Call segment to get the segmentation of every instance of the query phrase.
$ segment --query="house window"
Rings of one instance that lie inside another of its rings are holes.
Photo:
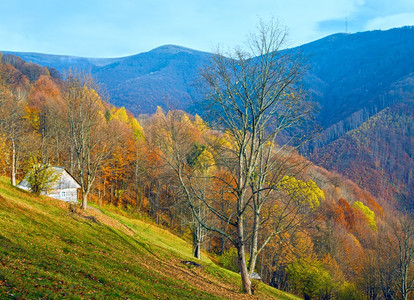
[[[66,191],[61,191],[60,193],[60,197],[61,199],[65,199],[66,197]]]

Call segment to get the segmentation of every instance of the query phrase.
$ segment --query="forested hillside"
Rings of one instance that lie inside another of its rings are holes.
[[[104,91],[108,94],[110,102],[115,105],[125,107],[136,115],[147,113],[152,115],[158,106],[170,109],[182,109],[189,110],[197,96],[196,84],[200,68],[209,62],[211,54],[173,45],[166,45],[144,53],[120,58],[87,58],[31,53],[22,53],[6,52],[22,58],[27,61],[47,67],[53,67],[63,73],[69,71],[69,69],[91,73],[96,81],[100,83]]]
[[[371,143],[365,146],[365,155],[359,154],[348,157],[349,165],[342,160],[328,158],[333,153],[337,153],[348,147],[357,147],[347,143],[352,130],[357,129],[361,132],[366,130],[363,124],[386,108],[391,107],[394,115],[404,115],[405,111],[396,111],[404,108],[413,99],[414,91],[413,75],[414,71],[414,27],[405,27],[382,31],[375,31],[350,34],[336,34],[296,48],[282,51],[282,53],[293,53],[301,51],[309,68],[303,83],[310,97],[320,105],[317,120],[322,134],[305,147],[304,153],[330,170],[334,170],[357,182],[362,186],[370,189],[385,202],[393,203],[397,201],[401,207],[412,208],[413,190],[410,169],[414,161],[408,150],[400,151],[387,142],[391,140],[402,140],[408,147],[412,138],[412,130],[392,130],[387,131],[392,137],[374,140],[373,136],[381,138],[382,132],[369,134]],[[73,68],[90,72],[102,86],[112,104],[125,107],[135,115],[154,113],[158,105],[164,109],[183,109],[188,112],[196,113],[199,107],[192,105],[194,99],[199,99],[197,81],[200,68],[210,62],[211,54],[176,46],[169,45],[158,48],[148,52],[122,58],[106,59],[83,58],[29,53],[15,53],[26,60],[63,71]],[[392,187],[393,193],[379,194],[375,192],[375,185],[380,182]],[[394,118],[385,118],[382,125],[394,129]],[[371,150],[371,145],[385,141],[383,146]],[[385,157],[376,162],[375,155]],[[364,168],[351,168],[360,164]],[[50,69],[52,76],[54,71]]]
[[[184,239],[193,243],[192,255],[204,257],[207,251],[219,264],[238,273],[237,254],[231,241],[236,235],[237,195],[231,192],[237,188],[235,183],[236,169],[232,169],[238,131],[224,132],[212,128],[198,115],[192,115],[180,110],[165,111],[160,106],[152,116],[137,118],[125,108],[116,107],[102,100],[99,90],[91,77],[70,72],[66,77],[55,76],[53,70],[26,63],[13,57],[3,57],[0,67],[1,172],[15,183],[36,166],[60,165],[66,168],[80,181],[82,193],[81,204],[87,218],[93,210],[88,210],[88,202],[99,208],[108,205],[151,219],[155,224],[166,227]],[[271,163],[284,167],[272,178],[265,176],[261,187],[274,190],[263,207],[261,227],[256,236],[258,241],[265,245],[258,256],[254,271],[260,274],[264,282],[280,289],[308,297],[356,299],[410,295],[412,286],[401,278],[412,277],[412,258],[402,258],[401,254],[414,252],[412,219],[377,201],[375,189],[373,194],[341,176],[314,165],[288,147],[281,149],[274,143],[264,143],[261,149],[273,157]],[[1,238],[10,246],[1,252],[3,265],[7,264],[7,272],[0,270],[2,291],[21,286],[13,270],[19,270],[28,248],[21,246],[22,251],[8,251],[16,245],[9,233],[1,233]],[[2,182],[3,205],[27,207],[24,193],[18,193],[18,200],[12,197],[16,191]],[[398,129],[410,130],[409,110],[406,116],[384,113],[384,118],[397,118]],[[124,277],[129,287],[134,283],[115,271],[112,279],[87,278],[94,290],[102,279],[110,283]],[[254,232],[246,230],[246,261],[251,258]],[[33,284],[34,295],[45,296],[58,285],[46,287]],[[39,280],[56,278],[43,269],[41,259],[33,268],[40,271]],[[252,206],[246,206],[245,213],[247,226],[254,221]],[[85,220],[95,229],[113,237],[113,231]],[[252,189],[257,188],[259,170],[249,176]],[[355,131],[355,138],[375,149],[370,140],[362,140],[364,136]],[[119,259],[119,252],[103,253],[107,259]],[[14,216],[8,215],[3,220],[9,229]],[[200,221],[215,227],[215,232],[200,226]],[[40,223],[43,215],[39,209],[33,222]],[[154,294],[163,296],[169,293],[167,277],[166,289]],[[37,206],[55,205],[56,201],[46,200]],[[378,155],[379,164],[393,163]],[[75,280],[67,273],[63,283]],[[401,145],[402,156],[410,142]],[[84,218],[81,212],[71,224]],[[58,251],[49,254],[53,257],[61,257]],[[128,224],[136,221],[122,219],[122,223]],[[125,240],[114,245],[125,246]],[[132,237],[128,244],[137,242]],[[2,208],[2,213],[11,209]],[[139,273],[132,277],[141,278]],[[220,231],[230,238],[224,238]]]
[[[414,27],[404,27],[383,31],[374,31],[351,34],[336,34],[302,46],[300,48],[309,63],[309,75],[306,80],[309,89],[312,93],[313,99],[320,103],[321,109],[319,118],[323,128],[327,128],[342,121],[344,132],[357,127],[369,117],[386,107],[402,100],[412,98],[413,86],[409,79],[414,71],[414,59],[411,54],[414,50]]]
[[[313,153],[312,160],[317,164],[344,174],[363,187],[370,191],[379,198],[391,201],[393,199],[398,203],[391,203],[400,207],[413,209],[414,185],[413,177],[414,161],[414,142],[413,138],[414,128],[414,109],[412,101],[406,101],[387,108],[376,114],[360,126],[322,148]]]
[[[344,120],[344,131],[359,125],[374,113],[407,96],[407,92],[397,84],[410,76],[414,71],[414,60],[411,54],[414,50],[414,27],[404,27],[383,31],[374,31],[351,34],[336,34],[299,47],[285,50],[291,52],[301,51],[309,68],[305,83],[312,96],[321,106],[320,121],[324,129]],[[165,110],[168,105],[187,110],[190,104],[188,100],[197,98],[197,91],[192,88],[200,67],[208,62],[211,54],[168,44],[151,51],[127,57],[108,59],[85,58],[31,53],[11,53],[42,66],[53,67],[62,72],[67,71],[71,68],[88,71],[108,90],[111,103],[120,106],[124,106],[136,115],[143,113],[154,113],[158,104]],[[155,88],[145,88],[151,84]]]

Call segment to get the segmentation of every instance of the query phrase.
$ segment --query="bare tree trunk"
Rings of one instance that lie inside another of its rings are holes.
[[[81,207],[85,212],[87,208],[87,201],[88,193],[84,193],[86,192],[82,193],[82,203]]]
[[[251,247],[249,265],[249,275],[251,276],[253,273],[255,269],[257,259],[258,255],[258,236],[260,217],[260,211],[255,211],[253,223],[252,243]]]
[[[155,199],[155,206],[156,220],[156,224],[159,224],[160,220],[159,215],[160,199],[159,199],[161,188],[161,180],[157,180],[158,182],[157,193]]]
[[[245,251],[244,234],[243,221],[241,218],[238,223],[237,229],[238,233],[238,244],[236,245],[238,253],[238,260],[239,266],[244,292],[248,294],[251,294],[251,282],[250,280],[245,257]]]
[[[260,275],[263,279],[265,277],[263,276],[264,270],[264,261],[265,251],[263,250],[261,254],[262,254],[261,257],[261,268]]]
[[[15,141],[13,140],[11,141],[12,145],[12,151],[11,174],[11,184],[14,186],[16,186],[16,148]]]
[[[114,190],[113,181],[111,181],[110,196],[110,202],[113,206],[114,204],[114,195],[113,197],[114,193]]]
[[[201,229],[202,231],[201,225],[196,221],[198,220],[194,220],[193,227],[193,256],[196,258],[201,260],[201,233],[202,235]]]
[[[56,136],[55,145],[56,146],[55,151],[56,151],[55,156],[56,165],[59,166],[60,164],[60,159],[59,142],[59,134]]]
[[[73,174],[74,174],[75,166],[74,152],[74,148],[71,142],[70,149],[70,173]]]
[[[102,206],[102,198],[101,189],[98,189],[98,195],[99,205]],[[101,178],[98,179],[101,180]]]
[[[404,240],[399,244],[403,244],[402,248],[400,245],[401,252],[400,255],[400,268],[399,272],[401,275],[400,291],[402,299],[407,300],[409,291],[408,284],[408,272],[409,266],[412,260],[409,253],[411,249],[407,249],[408,244],[405,238],[405,237],[401,240]],[[407,232],[403,232],[404,235]],[[405,229],[403,226],[402,227]]]
[[[139,171],[139,167],[138,150],[136,154],[137,156],[135,162],[135,170],[134,174],[135,180],[135,192],[136,208],[140,208],[141,206],[141,197],[139,191],[139,182],[138,175]]]

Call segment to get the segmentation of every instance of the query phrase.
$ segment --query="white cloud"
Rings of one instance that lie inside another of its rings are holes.
[[[369,20],[366,25],[364,29],[367,30],[383,29],[382,30],[393,28],[396,27],[400,27],[408,25],[414,25],[414,12],[410,13],[405,13],[387,16],[385,17],[379,17]]]

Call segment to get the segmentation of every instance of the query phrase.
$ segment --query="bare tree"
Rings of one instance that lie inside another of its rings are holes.
[[[267,217],[263,215],[262,207],[270,200],[275,199],[272,195],[282,189],[280,183],[290,172],[292,168],[288,158],[292,150],[293,135],[281,135],[290,129],[298,126],[311,115],[312,106],[303,99],[303,95],[298,83],[304,71],[300,55],[280,51],[286,42],[286,31],[273,21],[268,24],[261,22],[258,28],[258,33],[249,36],[246,51],[237,48],[232,54],[225,55],[219,52],[213,59],[211,66],[202,71],[204,93],[207,94],[205,108],[220,129],[226,130],[229,134],[231,146],[221,150],[221,155],[226,156],[221,161],[221,167],[226,169],[233,175],[230,182],[223,180],[223,185],[230,189],[235,199],[235,210],[231,216],[222,214],[209,203],[204,202],[214,214],[235,229],[234,235],[200,221],[204,227],[225,235],[237,248],[240,271],[244,290],[250,294],[252,289],[248,274],[253,272],[258,253],[262,250],[271,237],[277,234],[278,230],[273,231],[258,245],[260,228]],[[286,210],[280,214],[279,221],[295,222],[295,216],[300,210],[290,211],[287,205]],[[245,256],[247,242],[251,242],[250,270],[248,271]],[[289,193],[290,199],[294,199],[297,203],[304,203],[292,195],[295,193]]]
[[[184,197],[193,205],[193,216],[191,219],[193,243],[193,256],[201,260],[201,246],[204,236],[204,231],[199,220],[206,220],[206,211],[201,206],[201,199],[205,199],[208,189],[208,176],[205,176],[210,166],[196,161],[201,156],[199,152],[193,162],[189,163],[191,155],[194,149],[195,137],[191,130],[192,123],[183,112],[177,111],[169,111],[166,117],[160,109],[154,117],[150,136],[148,141],[162,152],[157,152],[157,156],[161,157],[166,164],[165,168],[173,174],[177,181],[181,193],[184,193]]]
[[[408,299],[414,288],[414,278],[413,274],[414,260],[414,221],[411,215],[407,214],[397,214],[393,217],[389,217],[387,227],[383,228],[382,233],[379,238],[379,269],[381,286],[385,298],[390,299],[396,299],[401,297],[401,299]]]
[[[90,192],[98,171],[104,160],[111,155],[111,147],[107,132],[108,127],[104,115],[104,109],[100,98],[96,90],[97,89],[92,78],[87,75],[77,76],[69,72],[65,81],[65,100],[67,104],[67,113],[69,128],[69,137],[71,144],[72,155],[75,169],[81,186],[82,194],[82,207],[85,211],[87,207],[87,199]]]

